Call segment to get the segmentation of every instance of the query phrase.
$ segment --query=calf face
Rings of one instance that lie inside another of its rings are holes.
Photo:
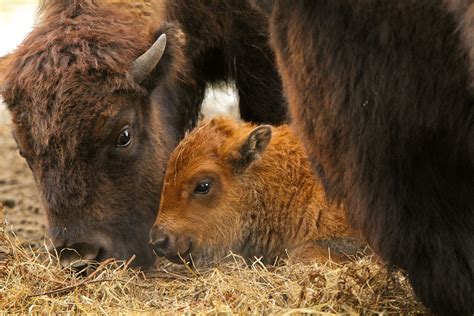
[[[265,149],[271,137],[271,126],[261,126],[252,130],[247,127],[239,132],[234,125],[229,123],[221,128],[215,128],[220,120],[213,120],[202,125],[179,145],[174,152],[166,172],[159,215],[151,232],[151,244],[155,252],[175,262],[181,262],[181,258],[188,260],[191,254],[194,262],[208,262],[222,257],[230,250],[238,251],[245,228],[243,221],[242,197],[249,194],[244,192],[246,186],[241,183],[246,180],[244,172],[254,162]]]

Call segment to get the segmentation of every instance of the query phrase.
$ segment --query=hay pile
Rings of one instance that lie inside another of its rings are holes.
[[[15,237],[0,232],[0,313],[75,312],[87,313],[146,312],[184,313],[188,312],[211,313],[219,312],[250,313],[320,312],[369,313],[375,312],[400,313],[425,313],[423,307],[415,299],[404,275],[399,272],[388,274],[383,267],[375,263],[369,257],[344,265],[334,263],[306,265],[290,264],[277,267],[265,267],[257,261],[250,267],[244,265],[238,256],[233,256],[233,261],[211,268],[194,270],[188,267],[162,263],[153,270],[145,273],[129,269],[127,261],[121,263],[106,261],[85,278],[59,266],[56,259],[43,250],[35,251],[20,246],[20,242]]]

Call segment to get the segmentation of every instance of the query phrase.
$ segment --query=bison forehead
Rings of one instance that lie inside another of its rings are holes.
[[[37,98],[27,98],[22,100],[15,107],[10,107],[16,128],[20,130],[22,134],[28,137],[32,152],[36,156],[43,156],[47,153],[51,153],[54,148],[63,151],[59,156],[63,156],[67,153],[73,153],[77,151],[77,146],[84,141],[91,141],[101,135],[96,135],[99,127],[125,108],[130,106],[130,98],[134,95],[124,96],[120,94],[104,95],[93,90],[84,92],[80,90],[66,93],[59,91],[51,91]]]
[[[107,97],[119,89],[141,94],[145,93],[129,74],[129,67],[136,58],[147,49],[152,35],[151,30],[140,21],[134,21],[127,10],[118,10],[106,3],[86,2],[79,4],[52,1],[44,3],[41,9],[39,22],[13,54],[9,57],[2,79],[6,89],[3,96],[13,115],[16,127],[26,130],[29,137],[34,140],[39,155],[54,140],[59,143],[64,143],[66,138],[72,138],[70,147],[74,147],[81,129],[90,125],[91,119],[104,114],[108,110]]]

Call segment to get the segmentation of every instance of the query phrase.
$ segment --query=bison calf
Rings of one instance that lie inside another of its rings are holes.
[[[173,153],[167,168],[159,215],[151,232],[151,244],[157,254],[164,256],[174,262],[181,262],[180,256],[185,259],[192,258],[195,263],[209,262],[223,258],[230,250],[248,259],[260,256],[265,263],[273,263],[277,258],[285,256],[287,250],[291,257],[327,259],[327,239],[352,236],[342,209],[328,204],[321,184],[314,176],[301,144],[288,126],[274,127],[239,123],[227,118],[217,118],[202,124],[182,141]]]

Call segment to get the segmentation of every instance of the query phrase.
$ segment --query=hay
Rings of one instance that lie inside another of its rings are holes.
[[[369,256],[342,266],[332,262],[324,264],[288,264],[276,267],[263,266],[257,259],[252,266],[245,265],[240,257],[233,255],[230,261],[211,268],[197,269],[165,263],[158,264],[154,271],[140,272],[128,268],[129,262],[114,262],[110,260],[99,265],[97,269],[86,277],[60,267],[55,257],[43,249],[35,250],[23,248],[14,236],[7,234],[0,234],[0,313],[34,313],[71,312],[108,314],[121,312],[134,313],[215,313],[220,312],[253,314],[272,313],[394,313],[413,314],[426,312],[421,304],[416,301],[404,275],[400,271],[389,273]]]

